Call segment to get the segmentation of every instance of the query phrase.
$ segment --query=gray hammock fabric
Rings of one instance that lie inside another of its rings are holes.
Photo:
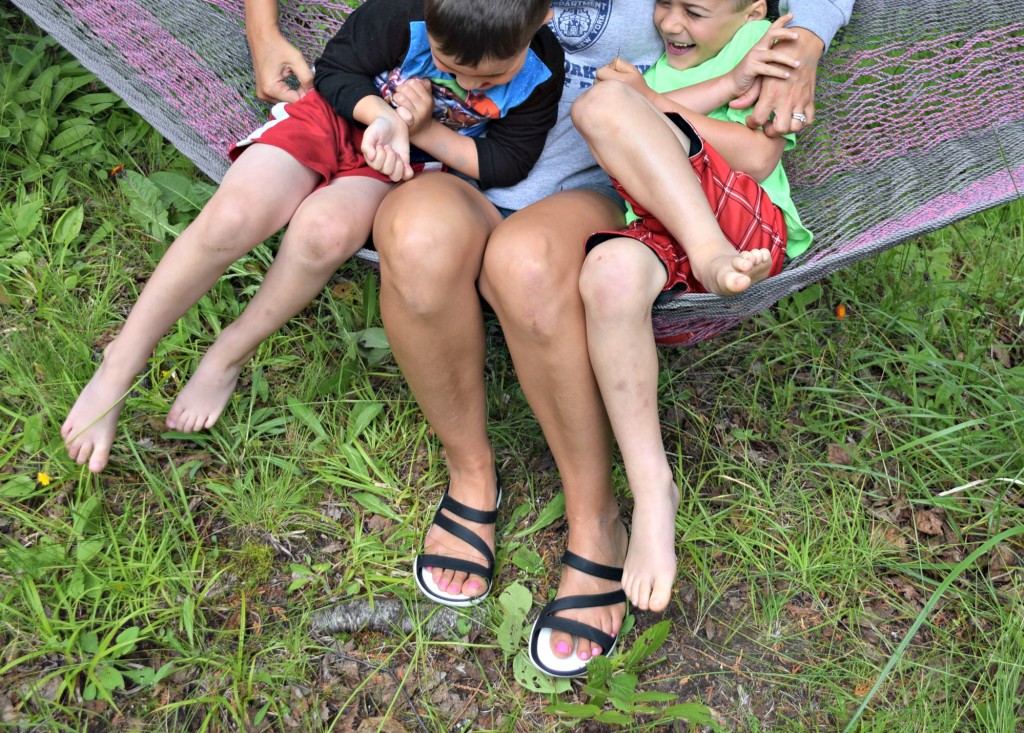
[[[789,264],[782,273],[733,298],[687,294],[654,308],[656,336],[689,334],[691,342],[712,336],[826,275],[894,245],[1022,195],[1024,185],[1024,21],[1021,0],[857,0],[853,22],[836,38],[819,72],[817,121],[784,160],[803,220],[816,236],[815,247]],[[244,35],[243,0],[13,0],[17,5],[212,178],[219,181],[227,167],[226,149],[265,121],[267,106],[255,99],[251,63]],[[281,0],[281,28],[309,59],[314,59],[352,7],[328,0]],[[375,262],[376,253],[363,249],[361,257]]]

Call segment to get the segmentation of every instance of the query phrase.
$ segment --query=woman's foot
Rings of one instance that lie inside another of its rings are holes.
[[[248,354],[241,360],[220,360],[217,356],[215,343],[200,362],[195,372],[176,397],[166,418],[166,425],[173,430],[189,433],[207,429],[213,426],[219,418],[235,390],[242,367],[252,354]]]
[[[645,492],[641,494],[634,493],[631,539],[624,566],[622,586],[632,604],[641,610],[664,611],[671,599],[676,573],[676,530],[675,521],[681,494],[673,480],[661,490]]]
[[[132,382],[130,377],[126,379],[113,373],[117,370],[110,368],[105,358],[76,400],[61,428],[61,433],[69,456],[79,465],[87,464],[90,472],[99,473],[107,464],[112,444],[116,434],[117,422]]]
[[[622,568],[630,541],[629,535],[623,523],[617,519],[611,524],[608,535],[602,541],[590,543],[582,540],[577,547],[570,541],[570,550],[590,561],[616,568]],[[556,614],[560,617],[568,618],[596,628],[613,637],[619,634],[626,612],[625,602],[617,604],[561,611]],[[571,596],[609,593],[622,588],[622,583],[601,578],[587,574],[564,564],[556,598]],[[574,655],[583,663],[607,651],[591,640],[580,638],[577,645],[577,638],[563,631],[553,630],[550,639],[550,647],[553,654],[560,659],[567,659]]]
[[[765,248],[746,251],[734,251],[709,258],[706,262],[700,263],[691,258],[694,275],[708,292],[723,296],[735,295],[748,289],[751,285],[768,277],[772,264],[770,251]]]
[[[464,480],[457,480],[453,477],[447,491],[448,496],[463,505],[477,511],[490,512],[497,510],[498,494],[498,478],[494,472],[489,477]],[[475,599],[488,591],[491,579],[475,574],[448,568],[424,566],[431,576],[439,592],[456,600],[461,596]],[[448,557],[487,566],[489,558],[465,541],[435,523],[429,529],[424,541],[424,554]],[[478,537],[485,543],[493,555],[495,547],[495,523],[476,522],[456,515],[444,508],[442,514]]]

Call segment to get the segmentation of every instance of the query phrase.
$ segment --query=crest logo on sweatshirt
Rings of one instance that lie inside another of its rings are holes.
[[[591,46],[600,38],[606,27],[610,16],[612,0],[553,0],[552,5],[554,16],[550,25],[567,52],[579,52]]]

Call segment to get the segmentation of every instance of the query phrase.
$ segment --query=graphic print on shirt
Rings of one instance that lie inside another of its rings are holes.
[[[500,117],[500,111],[495,103],[482,92],[466,92],[452,80],[431,78],[431,85],[433,108],[432,117],[451,129],[473,136],[490,120]],[[393,95],[397,88],[408,79],[401,68],[397,68],[386,74],[379,75],[376,80],[382,96],[391,106],[397,106],[393,100]]]
[[[607,26],[611,11],[612,0],[554,0],[551,5],[555,15],[549,24],[567,53],[575,53],[589,48],[600,38]]]
[[[433,118],[461,134],[476,137],[484,133],[487,121],[501,118],[511,109],[523,103],[537,87],[551,77],[551,72],[532,50],[528,52],[522,68],[510,82],[482,91],[466,91],[457,84],[453,75],[438,70],[434,62],[426,32],[425,21],[410,22],[410,43],[408,51],[400,66],[377,76],[374,81],[383,98],[394,106],[392,98],[397,87],[407,79],[419,78],[431,80],[433,103]]]

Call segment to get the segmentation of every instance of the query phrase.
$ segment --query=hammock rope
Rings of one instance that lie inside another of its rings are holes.
[[[784,272],[737,296],[685,295],[654,308],[656,335],[690,334],[690,342],[708,338],[771,306],[781,298],[875,253],[1023,195],[1024,177],[1024,31],[1019,0],[858,0],[852,22],[837,38],[819,68],[816,121],[784,160],[801,216],[816,237],[814,248],[788,264]],[[219,182],[227,167],[226,149],[265,121],[267,107],[255,98],[251,62],[245,40],[243,0],[14,0],[15,4],[82,62],[210,177]],[[286,36],[312,60],[352,8],[335,0],[281,0],[281,25]],[[359,257],[376,262],[376,252],[362,249]]]

